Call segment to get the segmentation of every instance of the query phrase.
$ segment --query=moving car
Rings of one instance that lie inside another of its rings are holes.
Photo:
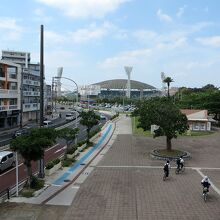
[[[14,135],[13,133],[13,138],[15,138],[19,136],[29,134],[30,132],[30,128],[28,127],[25,127],[21,128],[15,131]]]

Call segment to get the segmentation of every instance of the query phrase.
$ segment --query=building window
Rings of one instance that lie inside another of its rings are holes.
[[[7,70],[7,72],[9,76],[9,78],[16,79],[17,79],[16,68],[14,67],[8,67]]]

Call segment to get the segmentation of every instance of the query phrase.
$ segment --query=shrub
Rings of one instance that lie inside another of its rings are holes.
[[[62,160],[62,166],[64,167],[68,167],[73,164],[74,161],[75,163],[75,159],[74,158],[70,159],[68,158],[64,160]]]
[[[99,126],[98,128],[92,131],[91,131],[89,136],[90,138],[94,136],[96,134],[101,131],[101,128]]]
[[[51,169],[54,165],[54,163],[52,161],[50,162],[46,165],[46,169]]]
[[[34,196],[34,190],[33,189],[29,189],[25,188],[21,191],[21,195],[24,197],[29,198]]]
[[[72,154],[77,150],[77,146],[76,148],[75,146],[67,150],[67,154]]]
[[[86,143],[86,140],[78,142],[77,147],[79,147]]]
[[[31,178],[30,187],[33,189],[38,190],[42,188],[43,186],[44,188],[44,180],[43,179],[39,179],[35,176],[32,176]]]
[[[118,114],[120,113],[117,113],[111,117],[110,120],[112,120],[120,115]]]
[[[53,160],[53,164],[55,165],[59,163],[60,161],[60,159],[59,158],[55,158],[57,159]]]

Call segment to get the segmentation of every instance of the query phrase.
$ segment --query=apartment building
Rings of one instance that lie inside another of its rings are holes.
[[[11,128],[16,127],[19,125],[20,121],[20,116],[21,92],[20,88],[21,78],[21,66],[12,62],[1,60],[0,61],[0,130],[2,130],[6,128]]]
[[[22,86],[22,91],[24,92],[19,95],[22,97],[20,97],[22,101],[21,112],[23,112],[22,117],[22,121],[25,125],[28,121],[33,120],[38,120],[39,116],[40,102],[40,64],[38,63],[31,63],[31,58],[30,53],[26,52],[11,51],[7,50],[3,50],[2,53],[2,61],[7,61],[12,62],[18,64],[21,68],[21,78],[20,82]]]

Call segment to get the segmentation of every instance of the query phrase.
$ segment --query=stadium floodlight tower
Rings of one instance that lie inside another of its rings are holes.
[[[128,77],[127,84],[127,93],[126,95],[129,99],[130,97],[131,86],[130,83],[130,78],[131,72],[133,67],[129,66],[125,66],[124,68],[125,68],[126,73]]]
[[[166,90],[166,83],[164,81],[166,77],[165,73],[163,72],[161,72],[161,76],[162,86],[162,94],[164,97]]]
[[[61,81],[63,69],[63,67],[58,67],[57,72],[57,83],[56,81],[57,89],[57,96],[60,97],[61,97]]]

